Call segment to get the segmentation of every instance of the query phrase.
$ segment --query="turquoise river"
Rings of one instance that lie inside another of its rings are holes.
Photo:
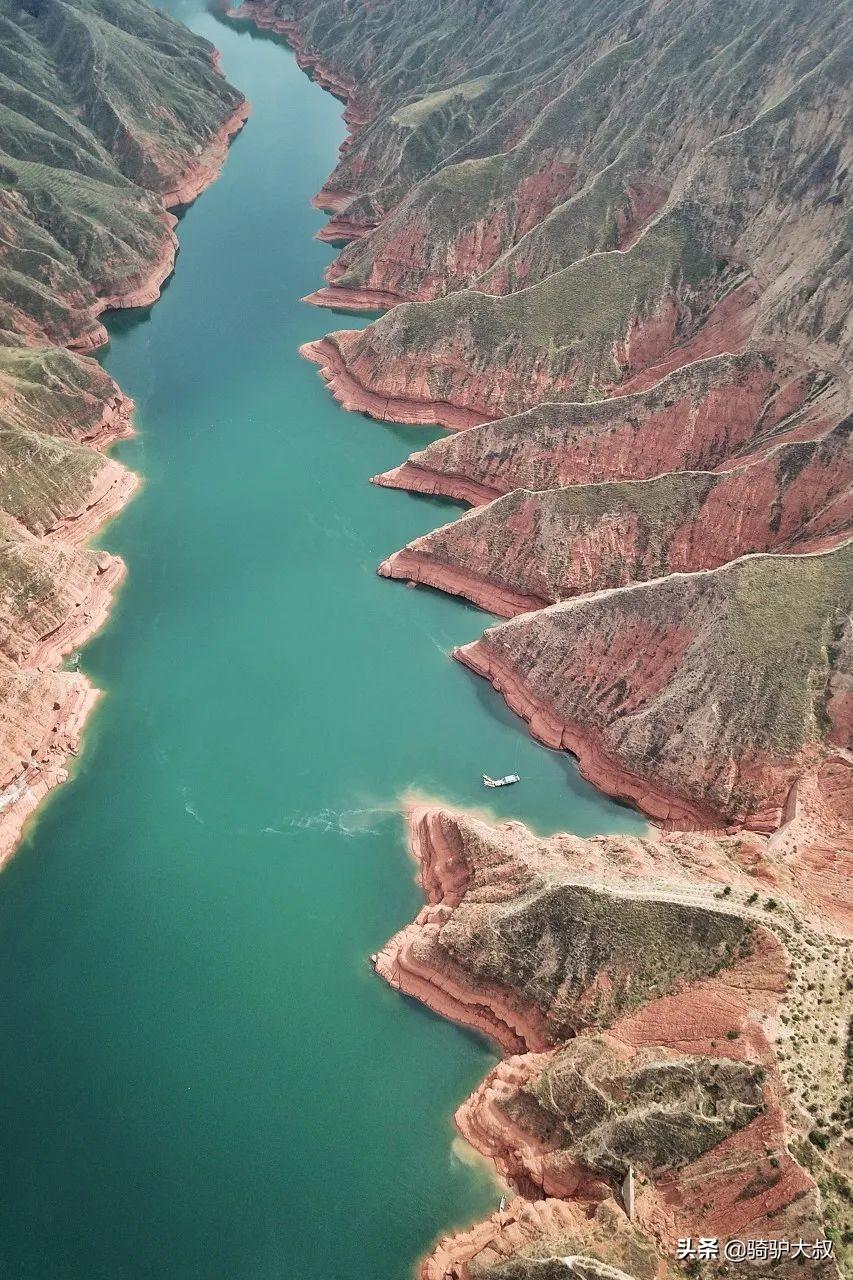
[[[421,899],[404,843],[399,801],[408,789],[468,806],[483,804],[480,772],[520,771],[522,785],[490,798],[493,811],[545,830],[640,830],[641,819],[596,795],[567,760],[534,745],[493,692],[447,656],[454,645],[475,638],[490,619],[456,600],[377,579],[381,557],[456,513],[452,506],[371,487],[368,476],[396,464],[430,435],[416,428],[385,427],[339,409],[296,347],[337,325],[353,323],[299,303],[318,282],[333,252],[312,238],[324,219],[308,203],[330,169],[344,134],[340,104],[303,76],[285,45],[219,19],[198,0],[174,0],[171,12],[221,48],[225,72],[248,96],[254,110],[219,179],[182,218],[177,271],[152,311],[114,317],[104,365],[136,402],[138,436],[117,452],[145,478],[140,495],[102,534],[101,544],[125,557],[129,571],[107,628],[85,650],[84,667],[105,694],[89,723],[73,781],[50,797],[0,881],[0,987],[2,991],[0,1277],[20,1280],[404,1280],[438,1233],[492,1210],[498,1193],[486,1170],[453,1144],[452,1110],[495,1061],[491,1046],[393,993],[372,974],[367,957],[418,910]]]

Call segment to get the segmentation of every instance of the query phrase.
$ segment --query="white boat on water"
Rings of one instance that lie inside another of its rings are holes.
[[[496,779],[484,774],[482,775],[483,785],[488,788],[502,787],[514,784],[520,781],[520,775],[513,773]]]

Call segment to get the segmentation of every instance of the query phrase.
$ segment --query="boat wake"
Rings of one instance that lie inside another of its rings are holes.
[[[261,827],[261,834],[281,836],[291,836],[306,830],[317,829],[350,837],[379,833],[382,821],[390,815],[399,815],[401,806],[384,804],[357,808],[347,808],[339,810],[324,808],[314,812],[289,815],[274,824]]]

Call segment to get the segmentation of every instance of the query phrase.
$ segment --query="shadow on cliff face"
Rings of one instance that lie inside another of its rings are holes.
[[[109,323],[110,342],[117,337],[123,337],[128,335],[138,328],[150,322],[152,309],[155,304],[143,307],[109,310],[102,314]],[[109,350],[109,342],[92,354],[100,362]],[[170,287],[174,275],[173,271],[168,278],[164,281],[160,289],[161,299]]]
[[[350,320],[354,315],[368,322],[379,319],[387,313],[385,309],[366,310],[359,308],[347,308],[342,306],[324,308],[332,316],[340,316]],[[334,241],[330,242],[334,248],[338,242]],[[349,241],[341,241],[342,245]]]

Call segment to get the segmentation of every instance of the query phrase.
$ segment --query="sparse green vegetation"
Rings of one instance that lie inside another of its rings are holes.
[[[652,1175],[687,1164],[757,1116],[765,1106],[760,1086],[747,1064],[701,1058],[669,1058],[664,1050],[648,1050],[641,1054],[639,1063],[626,1064],[613,1057],[605,1040],[583,1036],[562,1047],[535,1080],[501,1104],[509,1118],[542,1142],[559,1142],[561,1147],[592,1170],[603,1171],[619,1181],[631,1164],[637,1174]]]
[[[75,0],[69,5],[25,11],[12,0],[0,0],[0,40],[7,52],[0,65],[0,203],[3,209],[4,251],[0,274],[0,329],[62,343],[89,339],[99,298],[132,290],[146,279],[170,242],[159,195],[173,189],[195,155],[214,135],[241,99],[211,65],[212,47],[157,10],[133,0]]]

